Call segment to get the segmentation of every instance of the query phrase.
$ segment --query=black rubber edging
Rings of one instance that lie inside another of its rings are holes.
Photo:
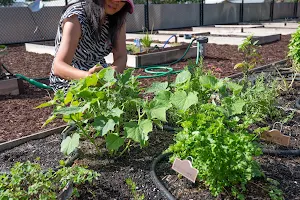
[[[154,183],[156,186],[168,200],[176,200],[176,199],[163,184],[159,179],[157,176],[155,171],[157,163],[158,163],[164,159],[170,156],[172,154],[170,153],[160,154],[157,158],[155,158],[151,164],[150,171],[151,178]]]

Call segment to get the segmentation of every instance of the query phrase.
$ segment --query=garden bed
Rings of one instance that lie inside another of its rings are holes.
[[[1,109],[0,116],[2,127],[0,130],[0,141],[4,142],[30,134],[35,133],[43,129],[54,127],[64,124],[62,121],[57,121],[41,128],[42,125],[51,113],[51,108],[37,109],[33,109],[38,105],[49,100],[53,93],[48,94],[48,91],[37,88],[24,82],[25,93],[17,96],[3,95],[0,96],[0,105]],[[1,62],[3,62],[12,73],[19,73],[31,78],[36,78],[49,77],[50,70],[53,56],[46,54],[39,54],[28,52],[26,52],[24,45],[11,45],[7,47],[9,53],[1,58]],[[206,44],[206,56],[204,60],[204,66],[206,70],[211,70],[216,74],[222,77],[228,76],[236,73],[240,71],[233,70],[233,66],[237,63],[242,61],[242,54],[237,50],[237,46],[231,45],[226,45]],[[290,39],[290,36],[282,36],[281,41],[266,45],[263,45],[259,51],[263,58],[259,65],[263,65],[284,59],[288,50],[287,45]],[[142,86],[149,86],[154,81],[160,81],[167,80],[167,76],[158,78],[141,79],[140,82]],[[172,65],[173,70],[178,70],[183,69],[189,62],[185,60]],[[146,74],[143,69],[137,69],[135,74],[147,75]],[[171,79],[175,79],[175,75],[171,75]]]
[[[89,168],[101,173],[101,177],[92,184],[87,184],[79,188],[80,199],[129,199],[133,197],[129,187],[126,183],[126,179],[132,179],[136,184],[136,191],[138,195],[144,195],[146,199],[168,199],[163,196],[161,188],[157,187],[152,180],[150,167],[154,159],[160,155],[169,145],[173,143],[173,133],[161,130],[157,128],[149,134],[149,145],[141,150],[137,144],[131,147],[129,152],[118,158],[109,156],[105,147],[105,143],[101,138],[96,141],[101,146],[102,155],[98,155],[94,147],[89,142],[82,142],[79,159],[73,164],[78,165],[87,165]],[[267,177],[279,182],[278,188],[283,191],[285,199],[296,200],[300,194],[300,162],[299,157],[288,156],[284,157],[265,154],[256,158],[260,164],[264,173]],[[34,161],[35,157],[41,157],[40,162],[44,168],[53,167],[63,157],[59,151],[60,135],[56,134],[47,138],[30,142],[10,150],[0,153],[0,160],[3,164],[0,169],[5,170],[15,162],[26,159]],[[156,173],[159,178],[176,199],[232,199],[231,195],[225,192],[219,195],[217,198],[212,196],[207,188],[200,182],[192,183],[183,177],[179,178],[176,172],[171,169],[171,164],[166,159],[157,164]],[[293,119],[288,123],[283,125],[282,133],[286,135],[291,135],[293,143],[291,147],[284,147],[270,143],[265,142],[261,142],[261,145],[269,149],[299,149],[300,133],[298,129],[292,126],[297,125],[300,120],[300,113],[296,111]],[[247,192],[245,195],[246,199],[269,199],[269,193],[275,192],[276,188],[272,188],[262,179],[255,179],[246,184]],[[281,103],[277,106],[292,108],[294,100],[299,94],[297,88],[287,93],[280,95]],[[281,62],[284,64],[279,64],[272,67],[273,70],[266,68],[266,70],[274,71],[275,67],[281,68],[285,68],[289,67],[289,63]],[[269,121],[269,126],[273,127],[274,121]],[[285,112],[288,116],[290,111]],[[296,133],[294,135],[289,133]]]

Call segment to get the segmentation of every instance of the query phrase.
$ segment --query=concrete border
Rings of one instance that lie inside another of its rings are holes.
[[[189,45],[183,46],[175,46],[179,48],[177,48],[163,51],[159,52],[151,53],[140,55],[128,55],[127,60],[127,66],[135,68],[141,66],[153,65],[172,62],[182,57],[188,46]],[[54,54],[54,46],[49,46],[36,44],[26,43],[25,46],[26,47],[26,51],[37,53],[45,53],[49,54],[53,56]],[[197,53],[197,47],[193,46],[191,46],[190,50],[189,50],[184,58],[189,58],[196,57]],[[111,52],[109,55],[105,57],[107,63],[112,63],[113,61],[113,55]],[[205,48],[204,51],[205,53]]]
[[[44,130],[40,132],[36,133],[23,137],[9,141],[2,143],[0,143],[0,152],[11,149],[27,142],[32,140],[41,139],[46,137],[63,131],[67,126],[68,125],[63,125],[55,128]]]

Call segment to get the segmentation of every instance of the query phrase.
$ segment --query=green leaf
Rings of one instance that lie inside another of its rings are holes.
[[[188,71],[185,70],[181,72],[177,75],[175,82],[175,85],[182,84],[190,80],[191,78],[191,73]]]
[[[80,136],[78,133],[74,133],[72,136],[68,136],[67,138],[62,141],[61,146],[61,152],[65,154],[65,155],[69,155],[71,153],[79,146],[79,142]]]
[[[186,111],[190,106],[195,104],[199,102],[198,101],[197,92],[191,92],[187,95],[185,91],[176,91],[171,97],[171,102],[177,109],[181,110]]]
[[[67,104],[71,102],[73,97],[73,95],[72,91],[68,91],[68,92],[64,100],[64,104]]]
[[[100,116],[95,118],[93,123],[92,124],[92,125],[100,134],[102,136],[106,135],[109,131],[114,131],[114,127],[116,123],[115,122],[113,119],[107,119],[107,118],[103,116]],[[95,135],[98,136],[99,136],[99,134]]]
[[[142,146],[145,145],[145,144],[148,139],[148,133],[152,131],[152,123],[151,121],[147,119],[148,120],[143,120],[138,124],[135,122],[131,122],[125,123],[125,127],[124,127],[127,137],[132,139],[136,142],[139,142]]]
[[[199,77],[199,81],[202,85],[204,87],[209,89],[213,89],[216,84],[217,84],[218,80],[216,77],[208,75],[204,76]]]
[[[152,83],[151,87],[147,88],[148,89],[144,92],[147,93],[158,93],[158,92],[166,90],[168,86],[168,82],[156,82]]]
[[[56,115],[51,115],[44,123],[42,126],[43,127],[50,123],[51,122],[55,119],[56,119]]]
[[[106,71],[104,76],[104,80],[107,82],[115,82],[116,80],[114,76],[115,70],[114,70],[111,68],[106,68]]]
[[[243,113],[243,108],[245,105],[246,104],[244,100],[240,99],[236,101],[232,104],[231,108],[232,112],[232,115],[241,114]]]
[[[166,118],[166,110],[168,110],[164,107],[160,107],[162,108],[154,108],[150,110],[151,118],[152,119],[157,119],[165,122],[167,121]]]
[[[38,108],[42,108],[51,106],[55,104],[56,102],[56,100],[50,100],[50,101],[43,103],[36,107],[35,106],[36,110]]]
[[[110,150],[118,150],[124,143],[124,138],[122,138],[115,134],[109,134],[106,138],[106,147]]]
[[[81,111],[82,107],[72,106],[68,107],[64,107],[58,110],[56,110],[55,109],[54,114],[58,115],[56,114],[68,115],[77,113],[81,113]]]
[[[124,113],[121,109],[117,108],[114,108],[112,109],[110,114],[113,116],[119,117]]]
[[[92,74],[92,75],[87,77],[85,80],[86,81],[86,85],[87,87],[92,86],[96,86],[98,81],[98,78],[96,74]]]
[[[119,78],[120,83],[124,85],[125,84],[130,80],[133,70],[134,69],[127,69],[127,71],[126,69],[122,75],[121,74],[120,80]]]

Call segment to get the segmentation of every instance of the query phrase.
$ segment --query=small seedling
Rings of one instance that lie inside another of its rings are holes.
[[[289,49],[288,56],[292,61],[293,70],[297,73],[300,73],[300,50],[299,46],[300,42],[300,28],[298,25],[298,28],[296,32],[291,35],[291,39],[290,42],[288,46]]]
[[[138,193],[136,190],[136,184],[131,178],[127,178],[126,181],[126,183],[130,189],[133,196],[134,196],[134,200],[143,200],[145,199],[144,194],[140,195]]]
[[[246,80],[248,79],[249,71],[250,70],[254,68],[260,60],[261,59],[261,55],[258,53],[257,49],[259,46],[257,45],[258,41],[254,41],[253,43],[253,35],[249,35],[243,42],[243,43],[238,46],[238,50],[242,52],[244,57],[243,62],[239,63],[237,63],[234,67],[234,69],[241,69],[244,75],[244,80]]]

